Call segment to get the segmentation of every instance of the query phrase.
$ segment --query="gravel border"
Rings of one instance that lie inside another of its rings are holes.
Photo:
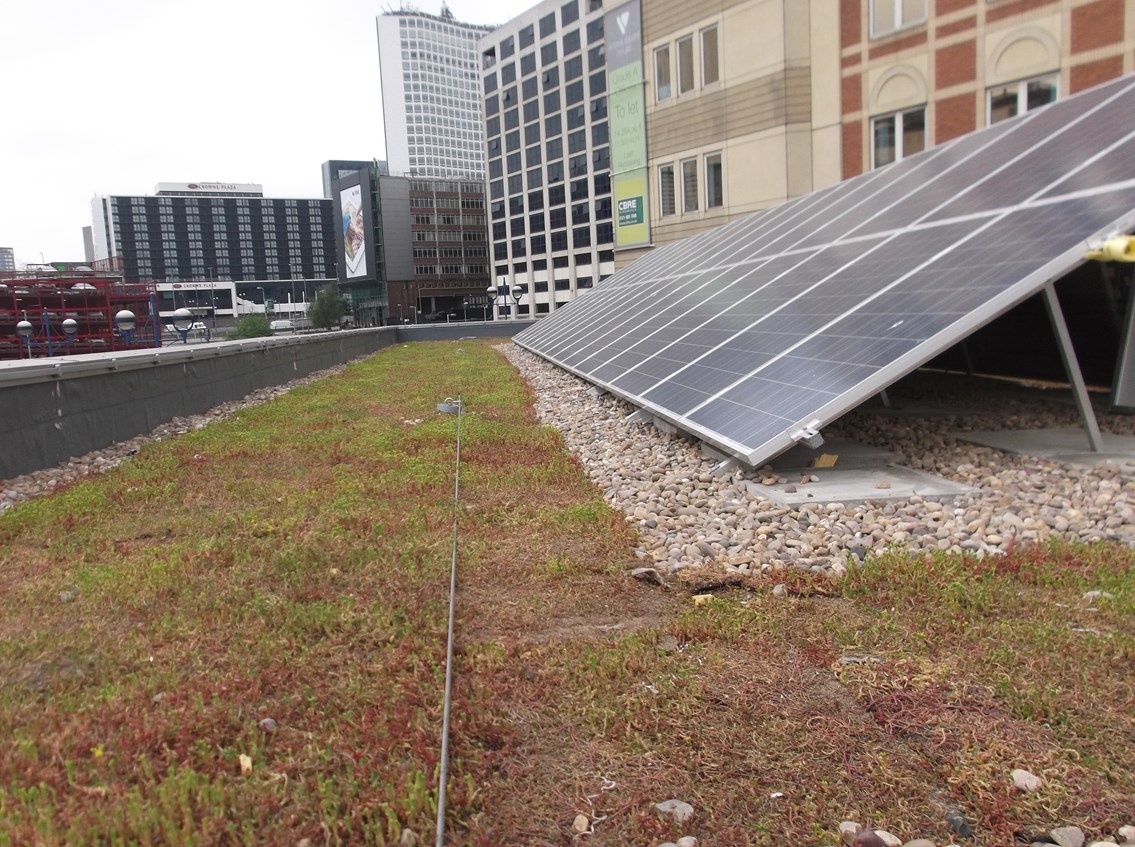
[[[626,513],[641,538],[637,557],[667,574],[716,562],[730,572],[764,572],[793,568],[840,575],[849,563],[889,547],[983,554],[1003,552],[1018,543],[1042,543],[1053,537],[1089,542],[1109,540],[1135,545],[1135,481],[1116,464],[1102,464],[1087,470],[1037,458],[1009,454],[961,441],[950,432],[1080,425],[1076,410],[1061,392],[1039,392],[1005,384],[936,375],[917,377],[900,391],[904,402],[932,401],[960,411],[953,415],[912,415],[856,410],[825,430],[826,434],[847,436],[897,453],[911,466],[977,488],[977,493],[938,500],[918,497],[893,502],[811,503],[792,508],[753,494],[746,483],[759,483],[776,469],[740,470],[716,478],[695,441],[625,420],[634,407],[610,395],[591,397],[589,384],[511,343],[497,347],[533,387],[539,420],[558,429],[608,503]],[[1106,431],[1128,434],[1135,430],[1135,419],[1105,415],[1100,426]]]

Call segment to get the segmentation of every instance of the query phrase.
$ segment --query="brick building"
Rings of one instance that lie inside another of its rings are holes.
[[[841,126],[842,177],[849,177],[1135,70],[1135,0],[840,0]]]

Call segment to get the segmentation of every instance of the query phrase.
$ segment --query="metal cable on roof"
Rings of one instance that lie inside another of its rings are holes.
[[[457,414],[454,507],[452,530],[452,549],[446,659],[445,687],[443,705],[443,721],[441,741],[441,757],[437,808],[436,847],[443,847],[448,759],[449,728],[452,686],[457,553],[460,482],[461,438],[461,420],[462,404],[460,399],[446,398],[445,402],[438,405],[438,411]]]

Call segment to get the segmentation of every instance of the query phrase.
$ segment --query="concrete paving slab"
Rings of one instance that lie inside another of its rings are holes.
[[[789,481],[785,484],[764,485],[758,480],[745,482],[750,494],[790,506],[796,506],[806,503],[861,503],[867,501],[891,501],[908,500],[914,496],[939,500],[975,493],[977,489],[917,470],[900,466],[883,466],[871,468],[846,468],[812,469],[809,474],[818,477],[819,482],[799,483],[799,476],[782,475]]]
[[[880,448],[860,443],[844,437],[825,438],[825,443],[817,449],[810,448],[803,444],[798,444],[768,463],[780,473],[799,472],[813,467],[813,462],[823,454],[837,456],[836,468],[843,470],[883,467],[900,459],[897,454]]]
[[[1088,468],[1108,462],[1135,468],[1135,436],[1102,433],[1103,450],[1097,453],[1090,450],[1086,433],[1082,428],[1053,428],[1038,430],[1013,430],[962,432],[955,434],[960,440],[1001,450],[1005,452],[1051,459],[1074,466]]]

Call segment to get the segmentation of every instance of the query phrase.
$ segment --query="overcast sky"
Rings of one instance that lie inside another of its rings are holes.
[[[393,3],[337,0],[0,0],[0,246],[15,248],[16,263],[84,260],[81,228],[91,224],[90,201],[95,194],[151,194],[158,182],[220,181],[261,183],[268,197],[319,197],[322,193],[320,166],[325,160],[385,158],[374,16]],[[502,24],[535,4],[535,0],[448,0],[453,15],[462,22]],[[441,0],[421,0],[416,8],[437,15]]]

